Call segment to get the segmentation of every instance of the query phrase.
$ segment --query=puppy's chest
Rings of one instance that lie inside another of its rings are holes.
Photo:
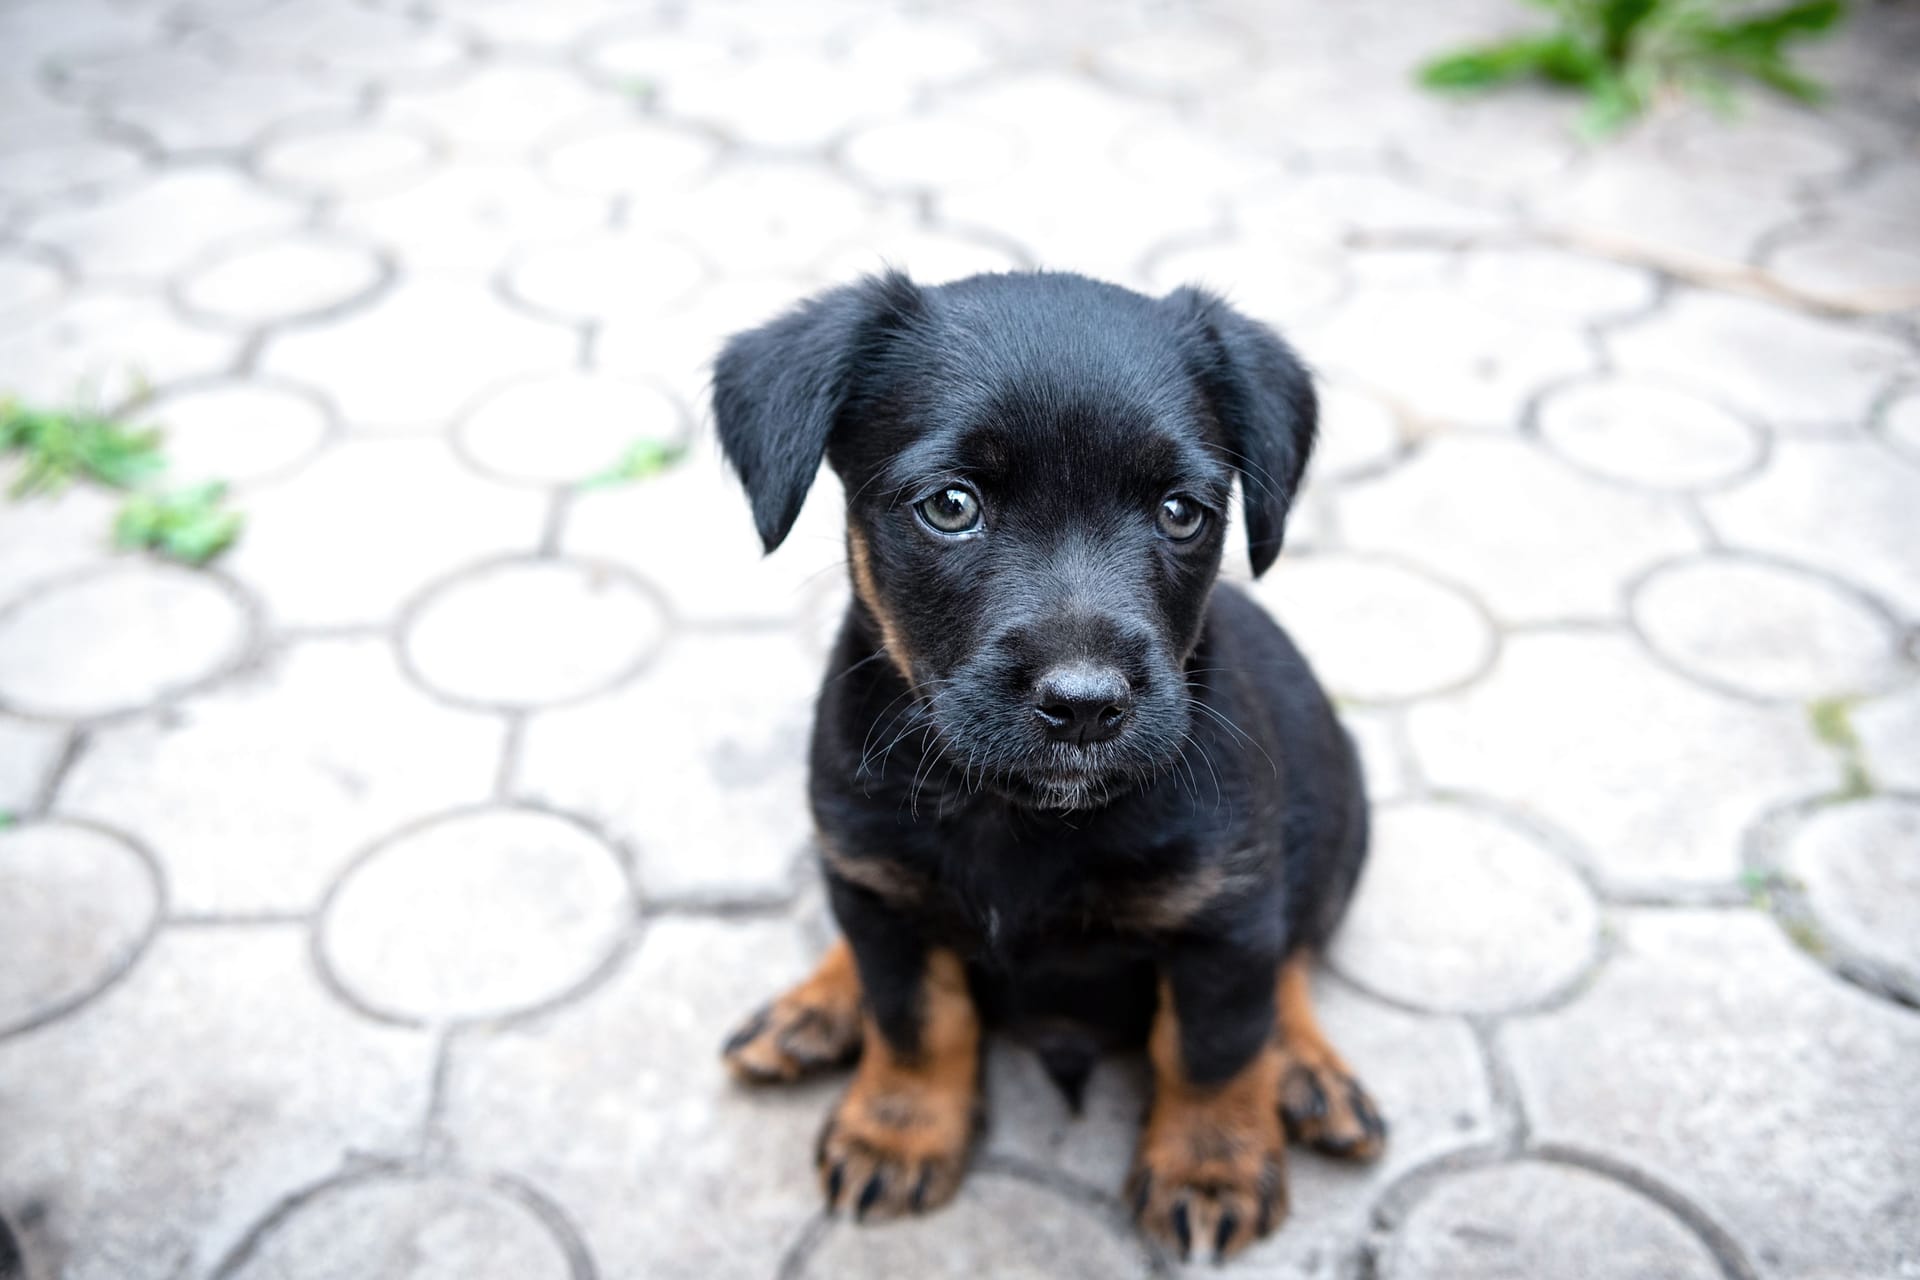
[[[1221,878],[1187,849],[1129,846],[1117,841],[1106,843],[1093,839],[956,842],[944,856],[926,863],[920,906],[936,927],[984,955],[1012,965],[1062,948],[1075,949],[1091,941],[1151,942],[1156,935],[1178,930],[1219,893]]]

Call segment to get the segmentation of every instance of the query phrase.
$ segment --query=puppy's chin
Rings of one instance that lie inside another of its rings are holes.
[[[1102,807],[1116,795],[1116,787],[1105,779],[1081,778],[1072,780],[1042,781],[1032,784],[1032,797],[1030,807],[1047,812],[1072,812]]]

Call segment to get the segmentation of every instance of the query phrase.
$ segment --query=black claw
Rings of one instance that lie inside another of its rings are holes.
[[[866,1214],[880,1198],[884,1189],[884,1178],[882,1174],[876,1173],[871,1176],[862,1190],[855,1207],[854,1216],[856,1222],[863,1220]]]
[[[1237,1216],[1230,1210],[1223,1210],[1215,1235],[1214,1248],[1217,1262],[1224,1261],[1229,1243],[1233,1238],[1239,1223]]]
[[[1348,1100],[1356,1119],[1369,1136],[1384,1140],[1387,1133],[1386,1122],[1364,1090],[1355,1082],[1350,1081],[1348,1085]]]
[[[837,1210],[844,1181],[844,1166],[836,1163],[829,1173],[827,1189],[828,1206],[830,1210]]]
[[[1145,1211],[1151,1194],[1152,1186],[1152,1177],[1150,1173],[1143,1173],[1138,1180],[1133,1200],[1132,1215],[1134,1220],[1138,1221]]]
[[[821,1127],[816,1137],[813,1158],[816,1170],[825,1165],[827,1158],[827,1148],[829,1140],[835,1128],[833,1115],[829,1115],[826,1121]]]
[[[723,1045],[723,1056],[730,1055],[742,1048],[763,1032],[770,1021],[771,1005],[763,1006],[750,1015],[746,1022],[730,1035]]]
[[[1257,1190],[1257,1210],[1255,1222],[1255,1238],[1264,1238],[1272,1229],[1275,1210],[1285,1202],[1285,1170],[1280,1161],[1270,1158],[1263,1162]]]
[[[1313,1072],[1305,1067],[1295,1067],[1291,1072],[1287,1087],[1288,1101],[1282,1105],[1286,1120],[1296,1124],[1325,1119],[1328,1113],[1329,1105],[1324,1089]],[[1305,1105],[1295,1105],[1294,1094],[1302,1088],[1306,1094]]]
[[[1182,1262],[1189,1260],[1191,1255],[1192,1231],[1186,1202],[1182,1200],[1176,1204],[1171,1213],[1172,1224],[1179,1246]]]
[[[824,1024],[824,1017],[816,1010],[807,1009],[802,1011],[793,1021],[783,1028],[777,1039],[778,1046],[788,1057],[803,1065],[817,1065],[820,1060],[820,1055],[797,1048],[796,1042],[802,1035],[816,1030]]]
[[[923,1169],[913,1188],[910,1198],[910,1205],[913,1212],[918,1213],[924,1211],[934,1169],[929,1165]]]
[[[1313,1147],[1324,1154],[1336,1157],[1345,1157],[1351,1155],[1360,1144],[1360,1140],[1350,1135],[1322,1134],[1313,1142]]]

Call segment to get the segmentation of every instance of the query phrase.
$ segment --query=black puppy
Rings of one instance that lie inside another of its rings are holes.
[[[820,1137],[816,1159],[829,1205],[876,1217],[933,1208],[955,1193],[977,1124],[982,1024],[1028,1033],[1072,1098],[1105,1047],[1146,1044],[1156,1083],[1129,1186],[1142,1227],[1188,1254],[1195,1241],[1225,1257],[1266,1233],[1285,1215],[1284,1146],[1287,1136],[1341,1156],[1373,1156],[1386,1132],[1375,1107],[1316,1027],[1304,965],[1337,924],[1366,853],[1367,809],[1356,754],[1302,657],[1276,625],[1238,591],[1217,584],[1231,487],[1240,481],[1255,572],[1272,564],[1315,434],[1315,400],[1308,375],[1278,336],[1193,288],[1157,300],[1071,274],[993,274],[926,289],[892,273],[834,290],[725,345],[713,384],[718,429],[769,552],[787,535],[824,455],[845,482],[853,595],[819,700],[811,757],[811,798],[833,912],[845,936],[809,979],[754,1015],[725,1046],[730,1066],[746,1080],[786,1079],[859,1056],[856,1078]]]

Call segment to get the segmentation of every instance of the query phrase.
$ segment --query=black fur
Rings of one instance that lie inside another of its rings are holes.
[[[1174,988],[1188,1072],[1202,1082],[1234,1075],[1270,1031],[1274,972],[1287,953],[1324,942],[1342,911],[1366,851],[1366,804],[1354,751],[1305,662],[1277,625],[1236,590],[1216,584],[1231,486],[1241,484],[1255,571],[1271,565],[1315,437],[1310,377],[1280,338],[1204,292],[1185,288],[1159,300],[1069,274],[996,274],[923,289],[895,273],[832,291],[728,344],[717,365],[714,401],[721,441],[747,487],[761,536],[771,550],[789,530],[823,455],[844,479],[855,562],[869,569],[871,595],[849,609],[820,695],[811,759],[811,802],[824,840],[830,897],[881,1032],[903,1053],[914,1050],[922,957],[935,944],[960,951],[986,1016],[1035,1030],[1057,1062],[1076,1060],[1062,1027],[1103,1046],[1143,1037],[1162,977]],[[1038,688],[1061,669],[1118,673],[1128,693],[1112,737],[1085,743],[1051,733]],[[959,485],[978,497],[982,528],[956,537],[936,530],[916,504]],[[1178,493],[1209,513],[1191,541],[1174,541],[1158,522],[1162,501]]]

